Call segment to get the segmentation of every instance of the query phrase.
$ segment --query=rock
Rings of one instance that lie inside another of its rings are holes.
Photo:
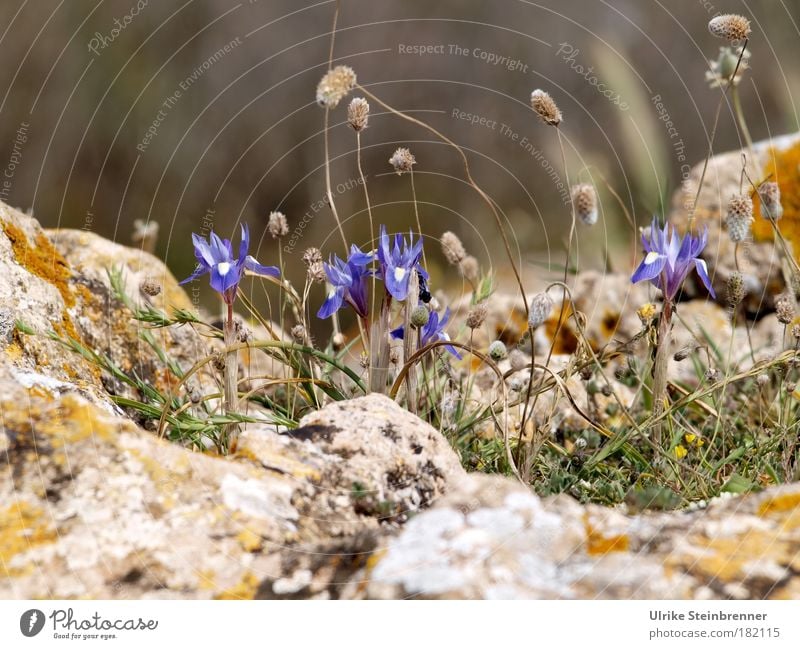
[[[226,458],[191,451],[151,436],[126,419],[106,412],[77,394],[54,396],[23,387],[4,368],[1,372],[4,460],[0,469],[0,563],[4,568],[0,598],[130,598],[174,596],[185,598],[334,597],[347,574],[363,564],[379,535],[395,528],[410,514],[437,501],[452,480],[464,475],[454,454],[439,433],[385,397],[374,395],[325,408],[304,420],[305,425],[285,435],[262,427],[243,432],[238,457]]]
[[[716,500],[703,512],[625,515],[619,511],[590,505],[583,507],[565,496],[542,500],[518,484],[496,477],[470,475],[430,510],[412,519],[398,536],[390,540],[386,548],[376,551],[367,568],[357,572],[343,594],[347,597],[390,599],[400,598],[471,599],[569,598],[654,599],[728,599],[797,598],[800,592],[796,555],[800,546],[800,485],[783,486],[744,498]]]
[[[724,303],[726,296],[725,285],[732,272],[736,269],[733,244],[728,237],[724,224],[728,202],[731,196],[739,193],[742,165],[742,150],[714,156],[710,159],[703,187],[697,202],[696,224],[710,228],[708,244],[702,256],[707,261],[714,287],[720,301]],[[778,222],[779,229],[794,251],[795,258],[800,259],[800,185],[800,133],[755,143],[752,157],[747,150],[749,177],[757,183],[771,176],[780,186],[784,215]],[[741,271],[745,274],[748,291],[745,304],[752,315],[772,309],[775,298],[785,287],[781,248],[774,238],[772,226],[761,216],[759,200],[754,197],[755,219],[753,226],[753,241],[740,249],[739,258]],[[685,229],[704,166],[702,162],[694,167],[680,189],[673,194],[670,220],[680,228]],[[696,279],[692,278],[686,285],[687,290],[702,294]]]
[[[649,301],[647,289],[644,285],[631,283],[629,275],[583,271],[569,281],[576,310],[584,316],[586,323],[586,338],[596,351],[614,340],[626,341],[635,335],[641,327],[636,311],[643,304]],[[518,294],[496,292],[488,298],[488,313],[484,325],[475,332],[474,343],[480,348],[486,348],[494,340],[501,340],[510,347],[516,345],[527,330],[527,321],[521,299]],[[547,291],[555,305],[552,313],[544,325],[536,331],[536,353],[547,353],[558,327],[563,291],[560,287],[556,286]],[[558,334],[554,350],[555,354],[568,354],[574,352],[579,345],[575,322],[571,314],[571,307],[568,302],[563,317],[564,323]],[[452,322],[462,324],[471,307],[469,295],[453,306]],[[528,295],[529,304],[535,293]]]

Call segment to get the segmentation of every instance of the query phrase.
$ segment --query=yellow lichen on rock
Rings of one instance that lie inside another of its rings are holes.
[[[10,566],[11,560],[17,555],[25,552],[36,546],[54,542],[57,538],[57,533],[44,517],[44,510],[25,501],[17,501],[0,511],[0,563],[7,578],[18,576],[25,571]]]

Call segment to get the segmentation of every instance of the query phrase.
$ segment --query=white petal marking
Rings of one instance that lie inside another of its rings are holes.
[[[231,264],[227,262],[222,262],[217,265],[217,271],[221,276],[225,276],[229,272],[231,268]]]
[[[403,280],[407,272],[406,268],[398,267],[394,269],[394,277],[397,282],[399,282]]]

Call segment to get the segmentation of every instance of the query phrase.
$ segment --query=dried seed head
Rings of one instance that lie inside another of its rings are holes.
[[[507,349],[504,343],[499,340],[494,340],[490,345],[488,349],[489,356],[495,361],[499,361],[505,359],[507,355]]]
[[[401,358],[401,349],[397,346],[393,346],[390,350],[389,356],[389,360],[392,365],[399,365]]]
[[[535,329],[544,324],[549,317],[553,309],[554,305],[553,301],[545,291],[534,296],[531,301],[529,308],[529,313],[528,324]]]
[[[720,52],[717,59],[709,61],[709,70],[706,71],[705,77],[711,88],[721,87],[725,87],[731,83],[738,85],[743,77],[743,73],[750,67],[749,62],[752,53],[748,50],[742,51],[742,47],[732,48],[728,46],[720,47]]]
[[[350,103],[348,107],[348,123],[355,131],[360,132],[368,126],[369,110],[369,104],[364,98],[356,97]]]
[[[733,309],[737,307],[743,300],[746,293],[742,272],[736,271],[732,273],[727,282],[727,296],[728,306]]]
[[[509,357],[511,368],[515,371],[520,371],[528,366],[530,362],[529,358],[521,351],[515,348],[511,353]]]
[[[739,41],[747,39],[751,32],[751,28],[750,21],[741,15],[731,14],[717,16],[711,19],[708,25],[710,33],[716,37],[725,39],[729,41]]]
[[[732,196],[729,202],[726,222],[729,238],[735,243],[739,243],[748,239],[750,235],[753,218],[753,204],[751,198],[746,194]]]
[[[710,383],[719,381],[721,377],[721,373],[718,369],[710,368],[705,371],[704,377],[706,381]]]
[[[760,387],[766,387],[770,382],[770,376],[766,373],[760,373],[757,377],[757,382]]]
[[[460,272],[464,278],[473,283],[478,281],[480,273],[480,268],[478,260],[473,256],[469,255],[462,260],[459,265]]]
[[[211,360],[212,365],[217,371],[222,372],[225,368],[226,360],[224,354],[220,353],[215,353],[212,357],[212,362]]]
[[[488,304],[484,301],[474,306],[467,315],[466,323],[469,328],[473,330],[479,328],[484,322],[488,314]]]
[[[427,308],[422,305],[420,305],[414,308],[410,316],[410,324],[415,328],[420,328],[425,326],[428,322],[430,318],[430,314]]]
[[[162,286],[157,282],[150,278],[145,278],[140,285],[140,291],[146,295],[153,297],[160,294],[162,290]]]
[[[691,354],[695,350],[691,347],[685,347],[675,352],[673,358],[676,362],[680,362],[687,359]]]
[[[311,247],[305,251],[302,258],[307,268],[307,275],[310,282],[315,283],[321,283],[327,280],[323,264],[321,251],[315,247]]]
[[[796,340],[800,340],[800,324],[794,324],[792,327],[791,331],[792,335]]]
[[[591,364],[586,366],[582,367],[579,373],[582,380],[587,381],[591,380],[594,375],[594,369]]]
[[[795,316],[795,309],[793,303],[789,298],[784,296],[777,301],[775,306],[777,318],[780,323],[786,325],[791,324]]]
[[[344,346],[346,341],[344,335],[341,333],[336,333],[332,338],[332,345],[333,349],[337,351],[341,350]]]
[[[575,449],[578,451],[584,450],[587,447],[588,443],[587,441],[584,437],[580,437],[575,440],[574,445]]]
[[[562,114],[552,97],[546,92],[540,89],[536,89],[531,94],[531,105],[534,111],[541,120],[545,123],[552,126],[558,126],[562,120]]]
[[[775,221],[779,220],[783,214],[783,208],[781,204],[781,197],[780,188],[777,182],[765,182],[759,188],[758,193],[761,204],[761,213],[764,218]]]
[[[646,303],[637,310],[637,315],[644,327],[648,327],[652,325],[655,319],[657,312],[656,304],[651,303]]]
[[[447,231],[442,234],[441,239],[441,244],[443,253],[448,262],[452,265],[458,265],[466,256],[466,251],[459,237],[453,232]]]
[[[277,210],[270,213],[268,220],[268,225],[267,229],[273,238],[280,238],[288,234],[289,230],[288,223],[285,215]]]
[[[400,175],[406,172],[411,172],[413,165],[417,163],[415,158],[408,148],[400,147],[395,150],[389,161],[397,174]]]
[[[597,195],[594,186],[589,184],[579,184],[572,187],[571,192],[571,196],[576,214],[584,224],[590,226],[596,224],[598,217]]]
[[[348,66],[340,65],[327,72],[322,78],[317,86],[316,97],[317,102],[320,106],[332,109],[336,107],[347,95],[353,88],[356,84],[357,79],[354,70]]]
[[[295,343],[302,344],[306,341],[306,329],[302,324],[298,324],[293,326],[291,330],[291,336]]]
[[[785,389],[788,394],[790,394],[794,393],[798,385],[794,382],[787,382],[785,385]]]

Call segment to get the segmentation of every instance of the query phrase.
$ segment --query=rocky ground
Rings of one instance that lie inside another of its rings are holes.
[[[128,293],[142,303],[191,309],[194,305],[159,259],[82,231],[44,231],[34,219],[0,204],[0,413],[3,425],[0,452],[0,598],[396,598],[401,597],[524,598],[800,598],[800,484],[770,488],[756,495],[719,500],[690,512],[626,514],[623,510],[581,505],[566,495],[542,500],[513,479],[466,473],[443,435],[386,397],[375,395],[330,405],[308,416],[291,433],[266,425],[248,426],[233,457],[197,453],[159,438],[120,410],[109,398],[131,389],[102,375],[95,366],[43,336],[19,335],[13,324],[19,319],[38,332],[53,330],[83,341],[154,384],[169,381],[151,347],[141,343],[139,327],[112,294],[106,268],[122,265]],[[576,307],[588,317],[587,334],[593,346],[630,338],[642,327],[634,312],[653,296],[643,287],[631,287],[628,277],[583,272],[576,280]],[[744,349],[745,329],[732,332],[725,308],[701,299],[678,305],[684,323],[673,332],[675,349],[693,343],[705,328],[713,327],[719,344]],[[186,368],[215,345],[189,327],[172,327],[155,333],[169,355]],[[497,296],[483,335],[490,338],[519,336],[511,298]],[[773,316],[765,316],[750,333],[758,349],[774,349],[785,344]],[[779,282],[766,267],[754,264],[754,283]],[[542,406],[566,419],[576,414],[558,399]],[[708,221],[715,224],[714,195],[702,196]],[[163,289],[155,297],[142,290],[145,280],[155,280]],[[559,354],[571,353],[575,336],[565,332]],[[199,390],[214,387],[214,375],[197,376]],[[711,252],[721,273],[727,267],[721,252]],[[674,378],[692,380],[677,362]]]

